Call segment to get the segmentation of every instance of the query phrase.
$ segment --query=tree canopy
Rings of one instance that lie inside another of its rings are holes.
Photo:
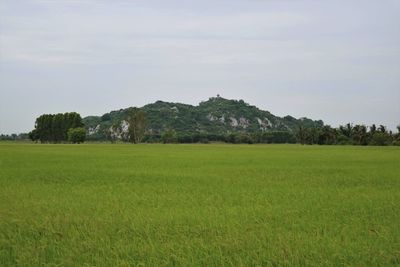
[[[83,121],[79,113],[74,112],[70,112],[68,113],[48,114],[44,114],[40,116],[36,119],[35,125],[35,129],[30,132],[29,135],[30,139],[34,141],[58,143],[65,141],[68,141],[68,130],[72,128],[79,128],[84,126]]]

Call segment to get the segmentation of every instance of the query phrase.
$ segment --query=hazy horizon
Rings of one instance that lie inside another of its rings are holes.
[[[307,117],[336,127],[344,123],[383,124],[394,130],[400,121],[400,0],[374,1],[257,0],[243,1],[160,1],[52,0],[15,1],[4,0],[0,5],[0,134],[27,132],[33,129],[35,118],[42,114],[75,111],[83,116],[96,115],[132,106],[142,106],[158,100],[196,105],[218,94],[227,99],[239,99],[279,116]]]

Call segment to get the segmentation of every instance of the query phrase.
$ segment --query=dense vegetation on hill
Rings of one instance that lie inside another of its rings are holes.
[[[163,141],[169,136],[174,140],[182,142],[221,141],[226,141],[227,138],[239,138],[238,143],[247,140],[239,140],[243,136],[268,133],[269,139],[272,136],[282,139],[284,143],[296,142],[295,133],[300,126],[308,128],[319,128],[323,126],[322,120],[316,121],[305,118],[298,119],[288,116],[282,118],[274,115],[269,112],[250,105],[241,100],[230,100],[219,97],[213,97],[197,106],[159,101],[146,105],[140,109],[145,112],[148,120],[147,133],[144,138],[144,141],[154,142]],[[123,109],[107,113],[102,116],[90,116],[83,119],[88,132],[88,138],[92,140],[114,140],[118,139],[127,140],[128,124],[126,120],[128,109]]]
[[[202,102],[197,106],[159,101],[146,105],[140,109],[134,108],[122,109],[99,116],[92,116],[84,118],[89,140],[131,141],[133,134],[130,130],[132,123],[130,114],[132,109],[139,110],[146,115],[146,129],[142,138],[135,142],[191,143],[217,141],[232,143],[292,143],[328,145],[337,144],[370,145],[400,145],[400,133],[395,134],[387,130],[385,126],[371,126],[347,124],[338,128],[333,128],[319,120],[315,121],[307,118],[297,119],[291,116],[279,117],[248,104],[241,100],[229,100],[218,96]]]
[[[279,117],[248,104],[241,100],[229,100],[217,96],[201,103],[197,106],[159,101],[140,108],[133,107],[112,111],[101,116],[90,116],[83,119],[75,112],[60,114],[44,114],[37,118],[35,124],[35,129],[29,133],[29,138],[34,141],[58,143],[67,141],[75,143],[83,142],[86,138],[93,141],[109,141],[114,142],[118,140],[135,143],[145,142],[152,143],[206,143],[212,141],[217,141],[231,143],[295,143],[328,145],[341,144],[364,145],[400,145],[400,125],[398,129],[398,133],[394,133],[382,125],[377,126],[355,125],[349,123],[335,129],[319,120],[315,121],[307,118],[297,119],[291,116]],[[0,135],[0,140],[19,140],[26,139],[27,134],[13,135]]]

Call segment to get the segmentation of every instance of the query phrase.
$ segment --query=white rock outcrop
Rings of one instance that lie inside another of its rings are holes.
[[[99,130],[100,128],[100,124],[99,124],[94,127],[89,127],[88,131],[88,135],[92,135],[96,134]]]

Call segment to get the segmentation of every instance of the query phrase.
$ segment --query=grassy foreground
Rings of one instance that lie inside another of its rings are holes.
[[[344,266],[394,266],[400,264],[400,149],[395,147],[359,147],[274,145],[44,145],[0,143],[0,266],[267,266]]]

